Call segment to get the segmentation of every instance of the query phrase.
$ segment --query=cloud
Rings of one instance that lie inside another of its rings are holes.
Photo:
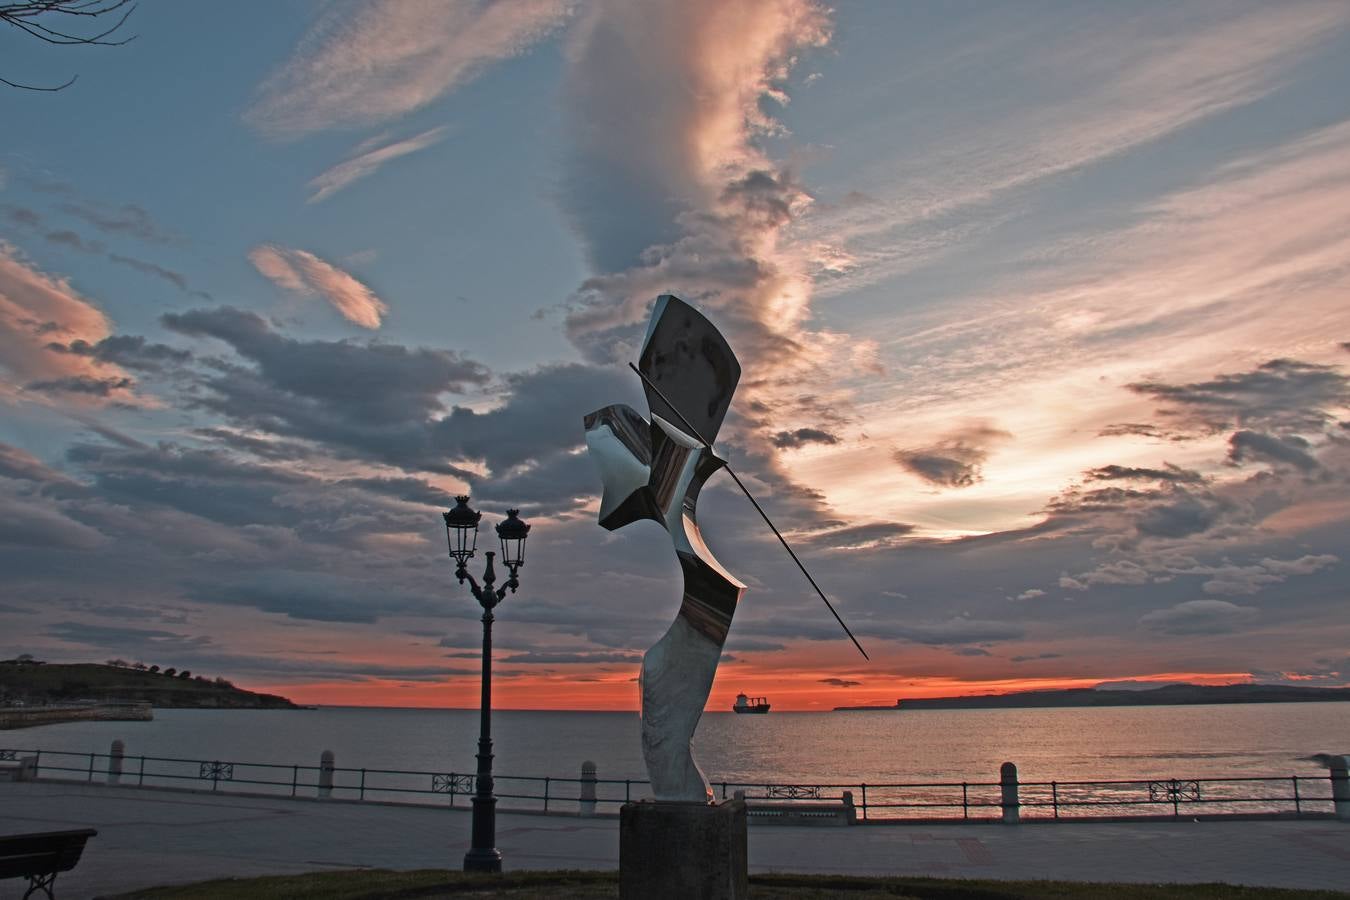
[[[164,267],[154,263],[114,253],[110,253],[107,258],[112,261],[129,267],[138,271],[166,281],[185,293],[207,299],[211,299],[211,295],[207,292],[191,289],[185,276],[181,273]]]
[[[1009,658],[1010,662],[1016,663],[1020,664],[1026,662],[1061,658],[1063,654],[1057,653],[1047,652],[1033,655],[1024,655],[1014,656]]]
[[[1181,468],[1165,462],[1163,468],[1134,467],[1115,465],[1107,465],[1088,470],[1085,475],[1088,480],[1148,480],[1181,483],[1199,483],[1204,480],[1202,475],[1198,472]]]
[[[31,384],[39,386],[33,389],[71,393],[86,401],[99,400],[134,401],[131,378],[117,365],[85,357],[55,352],[48,348],[53,341],[97,343],[109,335],[111,324],[97,306],[76,292],[66,280],[45,274],[19,258],[13,248],[0,241],[0,398],[17,394]]]
[[[578,664],[601,665],[614,664],[633,665],[641,663],[642,659],[641,655],[633,653],[541,651],[532,650],[522,653],[513,654],[500,660],[506,664]]]
[[[96,625],[69,621],[54,623],[46,627],[45,634],[63,641],[134,655],[192,653],[212,644],[212,637],[205,635],[190,636],[168,630]]]
[[[347,320],[368,329],[380,328],[382,316],[388,312],[388,307],[372,290],[349,274],[305,251],[265,244],[254,248],[248,256],[260,273],[284,289],[303,296],[322,296]]]
[[[138,371],[158,372],[169,366],[186,364],[192,357],[191,352],[160,344],[150,343],[143,336],[123,335],[112,335],[92,344],[85,340],[77,339],[67,344],[53,342],[47,343],[47,349],[56,353],[64,353],[84,357]]]
[[[145,209],[135,204],[126,204],[114,207],[80,201],[63,203],[60,207],[62,211],[85,221],[99,230],[109,234],[130,236],[155,243],[172,243],[176,238],[160,228]]]
[[[1233,433],[1229,439],[1229,460],[1234,464],[1253,461],[1293,467],[1299,471],[1308,472],[1319,468],[1319,464],[1309,451],[1311,443],[1295,434],[1282,437],[1244,430]]]
[[[353,183],[371,175],[388,162],[434,145],[442,140],[446,131],[446,127],[438,127],[421,133],[413,137],[384,144],[373,149],[359,149],[356,155],[330,168],[310,181],[308,185],[315,193],[308,199],[308,203],[320,202]]]
[[[945,487],[969,487],[982,480],[981,466],[988,457],[992,444],[1012,438],[1010,433],[982,423],[976,423],[957,430],[940,439],[936,444],[925,447],[896,450],[893,454],[894,460],[907,471],[932,484]]]
[[[1207,381],[1183,384],[1148,381],[1128,384],[1130,390],[1161,402],[1160,415],[1179,426],[1212,434],[1230,427],[1288,432],[1319,430],[1333,419],[1328,409],[1350,405],[1350,380],[1335,367],[1285,359],[1273,359],[1248,372],[1218,375]]]
[[[1146,629],[1163,634],[1179,636],[1195,636],[1228,633],[1256,618],[1259,614],[1256,608],[1239,606],[1229,602],[1220,600],[1203,599],[1182,602],[1171,607],[1147,613],[1139,618],[1139,624]]]
[[[792,431],[779,431],[772,437],[772,444],[779,449],[797,448],[810,443],[831,444],[839,444],[839,439],[836,435],[818,428],[803,427]]]
[[[833,677],[817,679],[818,683],[844,688],[861,686],[864,682]]]
[[[374,3],[340,3],[327,9],[301,40],[292,57],[261,86],[257,100],[245,113],[245,120],[259,130],[276,137],[292,138],[328,128],[371,125],[410,113],[471,79],[492,63],[517,55],[555,30],[569,15],[571,4],[562,0],[497,0],[493,2],[443,2],[439,0],[384,0]]]
[[[818,407],[830,398],[818,391],[827,374],[873,362],[870,343],[810,327],[811,283],[804,251],[796,245],[792,227],[813,201],[790,167],[769,157],[764,138],[784,131],[769,110],[788,101],[787,84],[800,55],[829,41],[830,11],[810,0],[778,0],[752,5],[703,0],[635,5],[620,0],[589,3],[569,35],[569,65],[564,91],[571,144],[559,199],[587,255],[592,273],[566,302],[564,324],[568,337],[589,360],[607,363],[633,357],[653,298],[669,291],[699,306],[725,333],[748,373],[737,394],[743,409],[757,401],[780,401],[778,407],[815,420],[802,423],[819,429]],[[787,424],[763,422],[765,444]]]
[[[946,645],[984,643],[1015,639],[1025,636],[1025,628],[1013,623],[967,618],[963,616],[955,616],[942,622],[909,626],[890,624],[872,628],[868,631],[884,637],[893,637],[916,643],[941,646]]]
[[[230,345],[241,356],[257,365],[256,372],[233,370],[209,379],[207,384],[220,393],[215,401],[205,401],[213,408],[246,422],[256,420],[260,426],[281,419],[331,416],[367,429],[389,424],[421,421],[442,407],[441,394],[488,381],[485,368],[452,352],[376,342],[297,340],[278,334],[261,316],[229,307],[165,314],[161,320],[165,327],[188,336],[216,338]],[[250,374],[281,394],[269,397],[242,377]]]

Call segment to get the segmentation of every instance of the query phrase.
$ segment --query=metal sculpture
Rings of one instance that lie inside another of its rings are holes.
[[[771,529],[865,659],[867,655],[783,537],[726,461],[714,454],[712,444],[726,414],[740,376],[740,365],[720,332],[696,310],[673,295],[663,295],[656,301],[637,367],[630,365],[641,379],[651,415],[650,422],[624,403],[605,407],[585,416],[586,441],[600,468],[604,487],[599,516],[600,525],[612,531],[644,518],[660,522],[671,537],[685,579],[680,611],[667,633],[644,655],[641,673],[643,754],[656,800],[710,801],[711,788],[692,756],[690,743],[707,700],[735,609],[746,587],[720,565],[706,546],[696,520],[696,502],[702,486],[717,470],[725,469]]]
[[[696,519],[697,496],[708,477],[727,464],[713,453],[703,436],[716,437],[740,376],[740,365],[720,333],[698,311],[669,294],[658,298],[638,364],[651,414],[650,422],[626,404],[610,405],[585,416],[587,446],[600,466],[604,487],[598,521],[610,531],[645,518],[659,522],[670,535],[685,579],[680,613],[662,638],[645,653],[640,674],[643,754],[656,800],[710,801],[713,793],[692,755],[690,743],[708,697],[734,612],[745,586],[717,562],[703,540]]]

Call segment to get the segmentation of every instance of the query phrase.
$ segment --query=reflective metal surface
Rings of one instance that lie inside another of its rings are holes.
[[[672,295],[662,295],[655,306],[639,362],[651,415],[650,422],[626,404],[607,406],[584,417],[588,447],[600,468],[604,485],[599,522],[610,531],[644,518],[660,522],[672,539],[684,579],[681,608],[669,632],[643,656],[642,699],[644,755],[657,799],[707,800],[712,794],[688,747],[705,703],[734,612],[745,587],[714,558],[699,531],[696,515],[697,498],[705,481],[726,464],[709,449],[724,419],[740,375],[740,366],[723,337],[697,310]]]

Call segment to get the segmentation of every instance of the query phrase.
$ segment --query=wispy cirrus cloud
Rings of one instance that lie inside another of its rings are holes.
[[[357,181],[373,174],[380,168],[390,161],[419,151],[440,142],[445,137],[446,127],[438,127],[406,139],[381,144],[373,148],[363,145],[358,147],[352,157],[330,168],[310,181],[308,186],[316,192],[306,202],[311,203],[320,202]]]
[[[367,286],[348,273],[306,251],[282,247],[274,244],[263,244],[249,252],[249,258],[260,273],[285,290],[304,296],[319,296],[324,298],[348,321],[369,329],[379,329],[383,317],[388,311],[388,306]]]
[[[328,9],[301,40],[293,56],[260,87],[258,99],[245,114],[246,121],[266,134],[289,139],[328,128],[370,125],[389,120],[422,107],[477,75],[485,66],[520,53],[556,29],[570,14],[572,3],[565,0],[498,0],[491,2],[428,0],[382,0],[372,3],[338,3]]]

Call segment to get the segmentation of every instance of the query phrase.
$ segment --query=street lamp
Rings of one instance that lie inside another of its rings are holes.
[[[456,561],[456,577],[461,584],[468,580],[472,594],[482,607],[483,639],[480,718],[480,734],[478,743],[476,789],[472,802],[472,844],[464,859],[464,871],[501,872],[502,855],[495,845],[495,798],[492,774],[491,707],[491,630],[494,619],[493,610],[509,591],[514,593],[519,585],[517,571],[523,564],[524,544],[531,526],[519,518],[517,509],[508,509],[507,518],[495,526],[501,545],[501,562],[509,568],[510,575],[501,588],[495,590],[494,551],[485,551],[486,565],[481,586],[466,569],[467,562],[475,555],[477,531],[481,513],[468,507],[469,496],[456,496],[456,506],[443,514],[446,526],[449,556]]]

